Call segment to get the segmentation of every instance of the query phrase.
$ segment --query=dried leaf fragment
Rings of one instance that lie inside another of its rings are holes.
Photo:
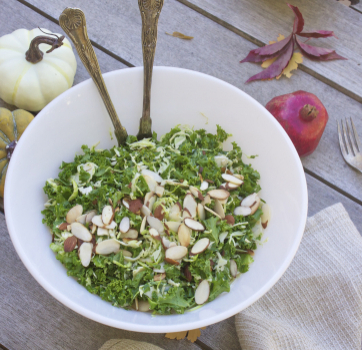
[[[171,36],[186,40],[191,40],[195,37],[185,35],[179,32],[176,31],[171,34],[166,32],[166,34]]]
[[[165,337],[169,339],[175,339],[179,340],[184,339],[187,333],[187,331],[182,331],[182,332],[166,333]]]
[[[186,331],[171,333],[167,333],[165,336],[166,338],[171,339],[175,339],[179,340],[184,339],[186,335],[188,340],[194,343],[201,334],[201,333],[200,329],[205,331],[206,327],[201,327],[203,328]],[[188,336],[187,334],[188,332]]]

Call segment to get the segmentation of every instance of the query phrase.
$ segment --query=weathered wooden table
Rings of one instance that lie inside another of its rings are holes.
[[[333,0],[289,0],[292,4],[299,7],[304,16],[306,30],[334,30],[338,38],[318,39],[318,45],[336,49],[338,53],[348,58],[348,61],[314,62],[306,59],[292,78],[244,84],[248,77],[260,71],[260,65],[238,63],[251,50],[276,38],[279,33],[290,34],[294,16],[283,0],[268,1],[264,0],[166,0],[159,21],[159,35],[155,61],[156,65],[181,67],[199,71],[218,77],[242,89],[264,105],[274,96],[300,90],[305,90],[316,94],[327,108],[330,118],[318,149],[303,160],[308,186],[310,216],[335,202],[342,202],[358,229],[362,233],[362,175],[349,167],[342,159],[337,139],[337,119],[353,116],[358,131],[362,136],[362,3],[349,8]],[[235,350],[240,348],[232,318],[208,327],[194,344],[185,340],[179,341],[166,339],[163,334],[143,334],[114,329],[84,318],[62,305],[41,288],[22,264],[13,247],[7,231],[4,215],[0,213],[0,348],[14,350],[57,349],[96,350],[106,341],[113,338],[128,338],[151,342],[167,349],[194,349]],[[92,40],[103,73],[113,70],[142,65],[141,34],[141,18],[136,0],[109,1],[91,0],[56,1],[40,0],[0,0],[0,36],[21,28],[31,29],[39,26],[55,32],[62,32],[57,19],[66,6],[81,8],[86,13],[89,36]],[[89,78],[78,57],[78,67],[75,84]],[[195,37],[192,41],[184,41],[164,33],[178,31]],[[14,108],[0,100],[0,106]]]

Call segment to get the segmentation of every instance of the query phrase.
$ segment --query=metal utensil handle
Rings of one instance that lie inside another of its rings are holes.
[[[92,78],[102,98],[113,124],[115,131],[115,135],[120,145],[125,143],[127,136],[127,130],[122,126],[110,97],[102,76],[96,55],[87,34],[86,21],[84,13],[80,9],[74,8],[66,8],[59,17],[59,24],[72,41],[83,64]]]
[[[138,0],[138,4],[140,9],[142,20],[142,45],[144,69],[144,78],[143,111],[139,129],[138,138],[139,139],[146,137],[152,137],[152,133],[151,129],[152,125],[152,121],[150,117],[150,107],[151,89],[153,65],[157,40],[157,28],[159,16],[163,6],[164,0]]]

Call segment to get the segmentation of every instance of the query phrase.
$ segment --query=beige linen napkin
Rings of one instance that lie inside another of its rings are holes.
[[[243,350],[328,350],[341,349],[346,350],[361,349],[362,315],[362,239],[342,205],[336,204],[308,219],[305,232],[299,249],[289,268],[275,286],[262,298],[236,316],[236,329]]]

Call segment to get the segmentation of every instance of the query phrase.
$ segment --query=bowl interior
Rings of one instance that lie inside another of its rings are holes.
[[[236,140],[246,155],[259,155],[254,159],[247,160],[261,173],[261,195],[270,205],[272,214],[270,223],[262,240],[267,242],[259,247],[255,255],[255,261],[248,272],[240,277],[232,284],[230,293],[221,295],[214,301],[195,311],[179,315],[153,317],[149,314],[117,308],[93,295],[66,274],[66,270],[55,257],[49,246],[51,239],[48,229],[43,225],[41,212],[47,199],[42,190],[46,179],[57,176],[62,161],[71,162],[76,152],[81,152],[81,145],[85,144],[90,146],[100,141],[99,148],[111,148],[116,142],[115,137],[111,138],[113,127],[95,86],[90,79],[65,92],[42,110],[30,125],[17,145],[8,170],[5,191],[5,209],[7,223],[13,244],[26,267],[38,282],[52,295],[61,302],[75,311],[89,318],[111,326],[134,331],[166,333],[198,328],[220,321],[237,313],[253,303],[270,289],[287,268],[295,254],[303,233],[307,212],[307,194],[305,176],[298,156],[286,133],[264,107],[242,91],[218,79],[196,72],[174,68],[158,67],[154,69],[151,113],[153,121],[153,129],[160,136],[168,131],[177,124],[186,124],[215,133],[217,123],[233,136],[225,147],[230,147],[230,141]],[[105,74],[104,78],[120,119],[129,134],[137,134],[142,107],[143,68],[130,68]]]

